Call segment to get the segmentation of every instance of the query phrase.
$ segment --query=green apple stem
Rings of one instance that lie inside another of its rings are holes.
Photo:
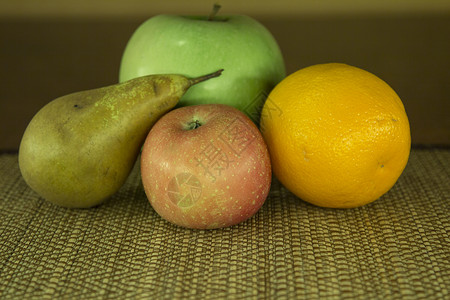
[[[213,21],[214,18],[220,9],[221,7],[222,6],[218,4],[214,4],[213,8],[207,20],[209,21]]]
[[[224,69],[221,69],[212,73],[195,78],[191,78],[190,81],[191,86],[203,81],[216,77],[220,76]]]

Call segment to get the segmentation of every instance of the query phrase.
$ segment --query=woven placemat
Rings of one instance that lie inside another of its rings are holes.
[[[319,208],[301,201],[284,188],[275,179],[268,199],[260,211],[251,219],[233,227],[216,230],[189,230],[172,225],[161,219],[149,205],[140,182],[140,175],[136,166],[123,188],[105,204],[93,209],[65,209],[41,200],[22,180],[18,167],[16,154],[4,154],[0,156],[0,299],[290,299],[450,299],[450,252],[449,175],[450,149],[414,149],[407,167],[397,183],[384,197],[364,207],[344,210]]]

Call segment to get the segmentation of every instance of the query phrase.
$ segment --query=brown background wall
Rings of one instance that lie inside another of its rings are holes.
[[[431,1],[429,6],[419,6],[425,1],[410,1],[411,6],[389,6],[386,1],[377,2],[367,1],[373,6],[349,5],[357,1],[343,1],[349,6],[336,6],[320,7],[312,5],[312,1],[305,1],[303,6],[292,4],[297,2],[280,1],[276,6],[271,2],[259,2],[259,6],[243,5],[236,1],[223,1],[222,14],[237,13],[248,14],[262,22],[273,34],[279,43],[285,58],[288,73],[313,64],[328,62],[343,62],[363,68],[381,77],[395,89],[402,99],[411,122],[413,144],[441,144],[450,145],[450,81],[450,8],[440,1]],[[207,14],[212,2],[195,2],[190,6],[179,1],[145,3],[141,1],[112,1],[112,8],[104,5],[103,1],[92,1],[98,5],[68,1],[68,6],[62,6],[53,1],[42,1],[48,5],[39,8],[27,0],[20,8],[16,1],[0,1],[0,149],[17,149],[23,132],[27,124],[38,109],[56,97],[72,92],[101,86],[117,82],[121,55],[127,41],[139,24],[152,15],[165,12],[170,13]],[[123,3],[135,3],[131,10]],[[108,8],[102,12],[101,4]]]

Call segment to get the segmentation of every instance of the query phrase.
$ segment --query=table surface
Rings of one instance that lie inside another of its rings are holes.
[[[142,299],[372,299],[450,299],[450,251],[449,176],[450,148],[413,148],[407,167],[395,186],[385,195],[371,204],[356,209],[327,209],[314,206],[298,199],[274,179],[269,197],[260,211],[252,218],[236,226],[215,230],[191,230],[175,226],[161,219],[151,207],[143,191],[137,165],[119,192],[101,206],[90,209],[70,209],[58,207],[43,200],[28,187],[21,177],[15,153],[0,154],[0,299]]]

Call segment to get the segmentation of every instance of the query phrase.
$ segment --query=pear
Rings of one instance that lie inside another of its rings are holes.
[[[164,114],[173,108],[189,87],[200,82],[220,75],[223,69],[197,78],[189,78],[177,74],[157,75],[148,75],[110,86],[70,94],[56,99],[48,103],[32,118],[23,135],[19,150],[19,166],[23,177],[28,185],[41,196],[51,202],[64,207],[81,208],[93,207],[103,202],[116,192],[123,184],[134,166],[145,138],[154,123]]]

